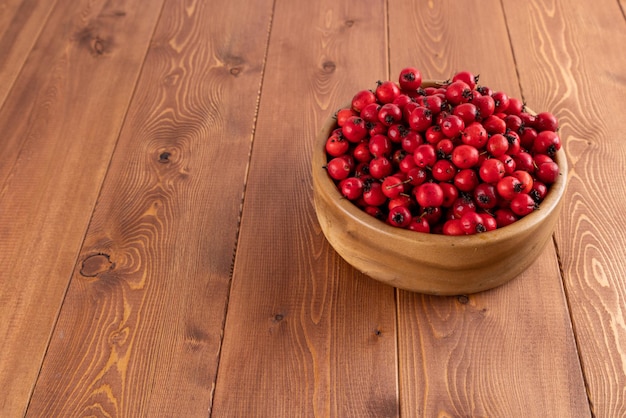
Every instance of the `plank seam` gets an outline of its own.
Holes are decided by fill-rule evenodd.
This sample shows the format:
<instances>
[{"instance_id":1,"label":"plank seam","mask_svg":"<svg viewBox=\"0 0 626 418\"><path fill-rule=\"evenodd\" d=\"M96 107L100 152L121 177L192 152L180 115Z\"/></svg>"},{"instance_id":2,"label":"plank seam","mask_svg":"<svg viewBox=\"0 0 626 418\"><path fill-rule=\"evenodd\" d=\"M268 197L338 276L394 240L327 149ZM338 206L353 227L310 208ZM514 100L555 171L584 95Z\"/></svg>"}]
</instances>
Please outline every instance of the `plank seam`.
<instances>
[{"instance_id":1,"label":"plank seam","mask_svg":"<svg viewBox=\"0 0 626 418\"><path fill-rule=\"evenodd\" d=\"M385 15L384 23L385 29L384 27L385 41L386 46L385 50L386 56L385 55L387 75L386 73L386 80L390 80L391 70L391 61L390 56L391 56L390 33L389 10L389 1L385 0L383 7L384 7L384 17Z\"/></svg>"},{"instance_id":2,"label":"plank seam","mask_svg":"<svg viewBox=\"0 0 626 418\"><path fill-rule=\"evenodd\" d=\"M232 288L232 283L237 255L246 194L254 145L254 140L258 121L258 117L262 93L272 29L276 5L276 0L273 0L268 25L266 42L264 51L258 90L253 118L248 156L244 177L243 186L240 201L239 210L231 263L229 270L229 282L227 288L226 298L222 320L219 345L216 358L217 364L215 378L212 384L209 399L208 418L212 417L215 392L220 371L221 355L225 333L225 329L229 307L230 295Z\"/></svg>"},{"instance_id":3,"label":"plank seam","mask_svg":"<svg viewBox=\"0 0 626 418\"><path fill-rule=\"evenodd\" d=\"M509 21L507 17L505 8L502 0L500 0L501 11L502 13L507 35L508 41L510 48L514 64L514 67L518 84L519 90L521 95L522 101L525 105L526 102L524 92L519 71L517 59L515 52L515 47L514 49L510 28Z\"/></svg>"},{"instance_id":4,"label":"plank seam","mask_svg":"<svg viewBox=\"0 0 626 418\"><path fill-rule=\"evenodd\" d=\"M43 22L40 26L35 38L31 44L28 53L21 64L19 69L11 81L11 84L2 100L2 103L0 103L0 110L1 112L6 104L7 99L10 95L16 83L23 71L25 66L29 59L30 55L42 36L45 27L47 26L53 11L57 6L58 1L54 0L53 4L50 8ZM24 7L24 3L20 7Z\"/></svg>"},{"instance_id":5,"label":"plank seam","mask_svg":"<svg viewBox=\"0 0 626 418\"><path fill-rule=\"evenodd\" d=\"M11 95L17 81L21 76L33 50L38 43L52 15L54 10L57 6L58 1L55 0L55 3L50 8L46 17L30 47L29 52L26 56L19 69L11 81L11 85L6 92L5 96L1 98L2 102L0 104L0 112L3 111L8 99ZM2 187L0 189L0 196L4 195L4 191L18 161L19 161L22 154L25 141L23 141L18 150L16 158L12 161L10 173L7 177L3 179Z\"/></svg>"},{"instance_id":6,"label":"plank seam","mask_svg":"<svg viewBox=\"0 0 626 418\"><path fill-rule=\"evenodd\" d=\"M556 254L558 265L559 273L562 283L563 293L564 293L568 316L572 327L576 351L586 393L589 407L590 416L593 418L597 417L594 411L593 401L591 398L591 390L583 364L583 360L580 348L579 340L573 316L572 315L572 309L570 301L570 298L565 281L565 276L561 254L558 243L554 234L553 234L552 239Z\"/></svg>"},{"instance_id":7,"label":"plank seam","mask_svg":"<svg viewBox=\"0 0 626 418\"><path fill-rule=\"evenodd\" d=\"M402 369L400 362L400 330L399 295L400 289L395 288L394 291L394 303L395 307L394 311L395 317L395 353L396 359L395 363L396 367L396 394L397 398L396 409L396 413L398 417L402 417L402 395L401 378L400 374ZM384 9L384 29L386 49L385 47L386 54L385 58L386 62L386 68L387 72L386 79L391 80L391 64L390 25L389 4L389 0L385 0L383 5Z\"/></svg>"},{"instance_id":8,"label":"plank seam","mask_svg":"<svg viewBox=\"0 0 626 418\"><path fill-rule=\"evenodd\" d=\"M70 274L67 283L61 303L57 311L54 322L49 335L36 378L29 396L27 404L24 413L26 416L31 404L33 395L39 381L45 360L47 356L53 336L56 332L60 316L64 306L74 273L78 265L81 252L85 245L87 234L91 225L96 206L101 197L102 191L111 167L111 163L115 154L124 125L125 126L129 108L137 92L137 87L143 71L150 48L149 42L142 62L137 73L134 86L127 105L126 111L122 119L113 148L109 157L109 161L102 180L98 194L91 208L91 216L85 227L82 237L83 237L76 254L74 258L74 268ZM152 40L162 16L164 5L167 0L163 0L161 4L161 8L149 39Z\"/></svg>"}]
</instances>

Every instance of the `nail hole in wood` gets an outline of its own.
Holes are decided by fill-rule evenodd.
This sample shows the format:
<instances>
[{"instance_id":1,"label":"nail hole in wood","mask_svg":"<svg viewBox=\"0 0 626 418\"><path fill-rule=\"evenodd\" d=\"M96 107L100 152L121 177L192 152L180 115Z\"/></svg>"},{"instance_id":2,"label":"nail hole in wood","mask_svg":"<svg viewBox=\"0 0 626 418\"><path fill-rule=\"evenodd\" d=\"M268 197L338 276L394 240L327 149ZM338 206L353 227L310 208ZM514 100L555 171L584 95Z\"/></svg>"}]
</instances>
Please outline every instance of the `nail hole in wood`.
<instances>
[{"instance_id":1,"label":"nail hole in wood","mask_svg":"<svg viewBox=\"0 0 626 418\"><path fill-rule=\"evenodd\" d=\"M96 254L89 256L83 260L80 272L81 275L85 277L95 277L99 274L105 272L114 268L115 264L110 261L110 256L107 254Z\"/></svg>"},{"instance_id":2,"label":"nail hole in wood","mask_svg":"<svg viewBox=\"0 0 626 418\"><path fill-rule=\"evenodd\" d=\"M462 304L467 304L469 301L469 297L466 295L461 295L457 296L457 301Z\"/></svg>"},{"instance_id":3,"label":"nail hole in wood","mask_svg":"<svg viewBox=\"0 0 626 418\"><path fill-rule=\"evenodd\" d=\"M330 73L334 72L336 68L336 64L334 62L330 61L327 61L323 63L322 67L325 73Z\"/></svg>"},{"instance_id":4,"label":"nail hole in wood","mask_svg":"<svg viewBox=\"0 0 626 418\"><path fill-rule=\"evenodd\" d=\"M167 152L162 152L159 156L159 162L162 163L169 163L170 161L171 153Z\"/></svg>"}]
</instances>

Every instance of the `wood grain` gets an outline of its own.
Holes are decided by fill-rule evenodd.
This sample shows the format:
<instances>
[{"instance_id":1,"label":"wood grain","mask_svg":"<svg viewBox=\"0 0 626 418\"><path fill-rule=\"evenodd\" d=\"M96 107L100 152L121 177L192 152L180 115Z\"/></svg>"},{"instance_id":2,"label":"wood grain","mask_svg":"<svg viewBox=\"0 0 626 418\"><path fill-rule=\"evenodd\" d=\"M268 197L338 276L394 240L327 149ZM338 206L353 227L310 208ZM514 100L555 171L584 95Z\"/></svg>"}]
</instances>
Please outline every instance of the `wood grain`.
<instances>
[{"instance_id":1,"label":"wood grain","mask_svg":"<svg viewBox=\"0 0 626 418\"><path fill-rule=\"evenodd\" d=\"M4 342L0 355L0 385L4 388L0 403L0 416L21 416L24 412L44 355L94 205L160 9L157 2L150 11L141 11L138 2L95 1L67 2L58 2L5 102L0 115L0 130L2 134L3 162L0 166L0 262L3 267L0 277L0 340ZM142 19L131 18L140 14Z\"/></svg>"},{"instance_id":2,"label":"wood grain","mask_svg":"<svg viewBox=\"0 0 626 418\"><path fill-rule=\"evenodd\" d=\"M247 5L243 1L185 2L167 0L164 6L128 114L71 280L69 289L28 412L28 416L79 416L88 415L134 417L172 416L205 417L210 406L220 347L252 130L262 73L272 7L271 0Z\"/></svg>"},{"instance_id":3,"label":"wood grain","mask_svg":"<svg viewBox=\"0 0 626 418\"><path fill-rule=\"evenodd\" d=\"M37 39L45 23L57 1L53 0L43 2L35 0L7 0L0 3L0 81L0 109L5 99Z\"/></svg>"},{"instance_id":4,"label":"wood grain","mask_svg":"<svg viewBox=\"0 0 626 418\"><path fill-rule=\"evenodd\" d=\"M626 325L624 319L626 302L625 267L623 262L626 245L626 222L623 217L614 215L622 212L626 198L620 173L626 161L626 146L620 133L626 129L626 118L622 112L613 110L626 107L626 78L624 72L626 61L622 47L626 42L623 11L617 2L597 3L585 2L567 3L535 1L522 4L512 1L504 1L505 9L522 83L527 100L537 103L539 107L553 111L561 121L561 134L570 164L569 195L563 211L569 215L563 218L556 235L564 276L564 281L575 329L593 414L599 417L626 416Z\"/></svg>"},{"instance_id":5,"label":"wood grain","mask_svg":"<svg viewBox=\"0 0 626 418\"><path fill-rule=\"evenodd\" d=\"M554 246L550 245L532 266L518 278L499 288L469 296L449 297L429 297L398 291L399 346L401 409L404 416L589 416L584 386L563 290ZM449 79L457 70L466 69L479 74L481 83L521 98L511 47L506 36L494 35L506 33L504 16L498 1L470 1L457 8L449 2L414 2L394 0L389 3L390 55L392 71L398 72L403 66L414 65L422 69L426 77ZM489 31L460 30L469 22L476 27L490 27Z\"/></svg>"},{"instance_id":6,"label":"wood grain","mask_svg":"<svg viewBox=\"0 0 626 418\"><path fill-rule=\"evenodd\" d=\"M373 87L378 79L386 77L384 11L382 2L321 1L317 2L277 2L275 11L246 195L212 417L385 417L398 415L394 290L355 272L329 246L322 234L313 209L310 158L315 137L324 120L359 89Z\"/></svg>"}]
</instances>

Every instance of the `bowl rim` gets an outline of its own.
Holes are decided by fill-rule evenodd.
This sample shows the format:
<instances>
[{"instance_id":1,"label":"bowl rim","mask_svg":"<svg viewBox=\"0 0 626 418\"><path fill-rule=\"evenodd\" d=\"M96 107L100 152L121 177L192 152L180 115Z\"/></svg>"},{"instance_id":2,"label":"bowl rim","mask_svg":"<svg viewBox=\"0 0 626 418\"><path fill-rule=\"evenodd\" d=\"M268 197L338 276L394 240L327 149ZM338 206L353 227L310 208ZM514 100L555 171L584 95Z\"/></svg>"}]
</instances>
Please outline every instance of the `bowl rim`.
<instances>
[{"instance_id":1,"label":"bowl rim","mask_svg":"<svg viewBox=\"0 0 626 418\"><path fill-rule=\"evenodd\" d=\"M314 176L317 180L321 192L326 194L344 214L368 229L396 237L400 240L416 242L424 241L439 246L472 247L483 241L497 242L509 239L522 231L537 228L545 218L549 214L558 208L566 189L568 177L568 167L565 152L562 146L557 152L554 158L559 167L559 174L557 180L550 186L544 199L540 204L538 209L509 225L479 234L458 236L419 232L396 227L387 224L383 221L368 214L342 195L332 179L328 175L325 167L326 161L325 144L331 132L336 126L336 114L339 110L350 107L350 103L340 106L327 118L317 136L312 160ZM422 85L437 85L438 81L425 81Z\"/></svg>"}]
</instances>

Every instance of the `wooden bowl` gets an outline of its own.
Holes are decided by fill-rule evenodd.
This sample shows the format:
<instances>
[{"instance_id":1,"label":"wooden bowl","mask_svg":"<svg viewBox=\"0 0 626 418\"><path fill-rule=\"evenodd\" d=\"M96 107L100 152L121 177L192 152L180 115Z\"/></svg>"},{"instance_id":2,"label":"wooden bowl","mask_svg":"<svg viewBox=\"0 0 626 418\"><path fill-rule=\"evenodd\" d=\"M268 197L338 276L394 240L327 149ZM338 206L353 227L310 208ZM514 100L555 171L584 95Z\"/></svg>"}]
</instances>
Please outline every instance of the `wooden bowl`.
<instances>
[{"instance_id":1,"label":"wooden bowl","mask_svg":"<svg viewBox=\"0 0 626 418\"><path fill-rule=\"evenodd\" d=\"M325 142L336 125L336 120L330 116L317 136L312 158L312 172L316 213L323 232L329 242L339 255L355 268L372 278L398 288L426 294L445 295L470 294L499 286L513 279L526 269L536 260L551 237L558 219L567 180L567 163L563 149L559 150L555 158L560 168L558 180L551 186L539 209L508 226L480 234L464 236L450 236L417 232L390 226L366 213L341 195L337 187L328 175L324 167L326 163Z\"/></svg>"}]
</instances>

